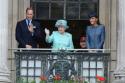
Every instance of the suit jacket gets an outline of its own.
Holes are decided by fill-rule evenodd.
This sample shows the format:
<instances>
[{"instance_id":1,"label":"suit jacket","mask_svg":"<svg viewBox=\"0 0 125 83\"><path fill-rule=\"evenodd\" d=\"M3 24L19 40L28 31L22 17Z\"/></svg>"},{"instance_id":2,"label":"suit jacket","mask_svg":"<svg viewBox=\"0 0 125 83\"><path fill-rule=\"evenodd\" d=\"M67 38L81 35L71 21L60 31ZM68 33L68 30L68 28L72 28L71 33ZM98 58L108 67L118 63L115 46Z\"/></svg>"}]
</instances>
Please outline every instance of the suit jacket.
<instances>
[{"instance_id":1,"label":"suit jacket","mask_svg":"<svg viewBox=\"0 0 125 83\"><path fill-rule=\"evenodd\" d=\"M34 27L33 30L34 28L34 32L32 33L29 31L28 26L26 22L26 19L23 20L18 22L17 21L16 30L16 39L19 44L18 47L21 48L25 48L26 45L30 45L34 48L36 48L38 43L39 39L43 38L42 37L40 26L40 24L35 21L32 21L32 23Z\"/></svg>"},{"instance_id":2,"label":"suit jacket","mask_svg":"<svg viewBox=\"0 0 125 83\"><path fill-rule=\"evenodd\" d=\"M94 49L102 49L103 47L103 46L105 39L105 26L103 25L99 25L97 26L93 27L95 26L88 26L87 29L86 33L87 41L86 39L87 44L87 48Z\"/></svg>"}]
</instances>

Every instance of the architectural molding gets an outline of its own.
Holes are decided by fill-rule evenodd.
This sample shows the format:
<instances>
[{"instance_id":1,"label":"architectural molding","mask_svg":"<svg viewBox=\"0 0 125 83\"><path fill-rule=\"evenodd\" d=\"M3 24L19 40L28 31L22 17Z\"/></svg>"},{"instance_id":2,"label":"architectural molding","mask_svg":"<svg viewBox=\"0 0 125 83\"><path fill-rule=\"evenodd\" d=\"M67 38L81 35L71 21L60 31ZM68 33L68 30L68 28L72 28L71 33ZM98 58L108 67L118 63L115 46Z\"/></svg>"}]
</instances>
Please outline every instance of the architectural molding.
<instances>
[{"instance_id":1,"label":"architectural molding","mask_svg":"<svg viewBox=\"0 0 125 83\"><path fill-rule=\"evenodd\" d=\"M0 11L2 11L2 13L0 13L0 39L1 37L0 44L0 83L2 82L3 83L9 83L10 82L9 78L10 74L10 72L8 68L7 60L8 56L8 0L3 0L0 4Z\"/></svg>"},{"instance_id":2,"label":"architectural molding","mask_svg":"<svg viewBox=\"0 0 125 83\"><path fill-rule=\"evenodd\" d=\"M117 13L118 17L117 15L117 23L118 33L118 37L117 41L118 39L117 43L118 47L117 45L117 68L115 72L114 71L115 79L113 83L125 83L125 55L124 57L125 51L124 52L125 47L125 43L124 45L125 39L125 4L124 6L125 0L118 0L117 3L117 8L118 6Z\"/></svg>"}]
</instances>

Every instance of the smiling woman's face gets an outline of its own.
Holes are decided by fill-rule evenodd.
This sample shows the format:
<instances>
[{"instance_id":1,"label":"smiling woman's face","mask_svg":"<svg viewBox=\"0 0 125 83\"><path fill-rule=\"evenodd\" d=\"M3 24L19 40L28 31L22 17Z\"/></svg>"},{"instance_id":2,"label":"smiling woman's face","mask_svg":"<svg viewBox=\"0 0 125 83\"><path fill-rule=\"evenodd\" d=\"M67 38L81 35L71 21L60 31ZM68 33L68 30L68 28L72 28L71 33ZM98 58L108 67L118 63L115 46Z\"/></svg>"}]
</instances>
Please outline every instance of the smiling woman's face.
<instances>
[{"instance_id":1,"label":"smiling woman's face","mask_svg":"<svg viewBox=\"0 0 125 83\"><path fill-rule=\"evenodd\" d=\"M98 19L96 17L92 17L88 20L90 20L90 24L93 25L97 25L97 23Z\"/></svg>"},{"instance_id":2,"label":"smiling woman's face","mask_svg":"<svg viewBox=\"0 0 125 83\"><path fill-rule=\"evenodd\" d=\"M64 26L59 26L58 29L59 33L63 34L65 31L65 30Z\"/></svg>"}]
</instances>

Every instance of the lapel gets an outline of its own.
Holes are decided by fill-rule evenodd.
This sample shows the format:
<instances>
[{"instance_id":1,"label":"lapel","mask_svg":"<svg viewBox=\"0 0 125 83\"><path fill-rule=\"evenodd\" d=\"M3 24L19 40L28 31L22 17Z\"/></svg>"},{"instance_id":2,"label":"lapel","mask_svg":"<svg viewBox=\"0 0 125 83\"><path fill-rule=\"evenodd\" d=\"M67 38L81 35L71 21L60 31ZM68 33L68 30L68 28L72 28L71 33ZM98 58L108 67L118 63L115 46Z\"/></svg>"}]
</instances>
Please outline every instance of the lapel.
<instances>
[{"instance_id":1,"label":"lapel","mask_svg":"<svg viewBox=\"0 0 125 83\"><path fill-rule=\"evenodd\" d=\"M34 21L32 19L32 24L35 25Z\"/></svg>"},{"instance_id":2,"label":"lapel","mask_svg":"<svg viewBox=\"0 0 125 83\"><path fill-rule=\"evenodd\" d=\"M27 31L29 31L28 28L25 18L22 22L22 28Z\"/></svg>"},{"instance_id":3,"label":"lapel","mask_svg":"<svg viewBox=\"0 0 125 83\"><path fill-rule=\"evenodd\" d=\"M36 22L32 20L32 23L34 27L33 29L36 29L37 24L36 23Z\"/></svg>"}]
</instances>

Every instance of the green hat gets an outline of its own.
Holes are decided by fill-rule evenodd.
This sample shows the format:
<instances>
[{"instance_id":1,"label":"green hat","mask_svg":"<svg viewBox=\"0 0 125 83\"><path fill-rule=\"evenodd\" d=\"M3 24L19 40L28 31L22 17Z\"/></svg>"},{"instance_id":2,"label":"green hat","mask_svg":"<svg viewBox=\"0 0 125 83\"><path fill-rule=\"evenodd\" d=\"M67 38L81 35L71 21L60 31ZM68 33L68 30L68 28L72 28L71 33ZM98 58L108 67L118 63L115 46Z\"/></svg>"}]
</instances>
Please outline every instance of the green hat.
<instances>
[{"instance_id":1,"label":"green hat","mask_svg":"<svg viewBox=\"0 0 125 83\"><path fill-rule=\"evenodd\" d=\"M66 29L70 27L67 25L67 21L65 20L57 20L55 26L55 27L59 28L59 26L62 26Z\"/></svg>"}]
</instances>

